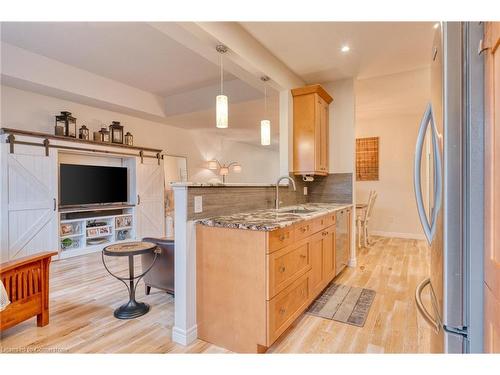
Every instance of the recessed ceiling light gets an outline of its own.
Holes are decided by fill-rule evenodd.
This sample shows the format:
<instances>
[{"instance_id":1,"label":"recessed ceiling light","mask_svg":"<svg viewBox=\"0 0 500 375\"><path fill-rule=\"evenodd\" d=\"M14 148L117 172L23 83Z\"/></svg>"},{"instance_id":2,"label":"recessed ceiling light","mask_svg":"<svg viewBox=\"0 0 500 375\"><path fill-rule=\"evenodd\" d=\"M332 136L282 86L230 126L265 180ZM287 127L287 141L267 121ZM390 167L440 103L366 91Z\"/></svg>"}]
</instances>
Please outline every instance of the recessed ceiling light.
<instances>
[{"instance_id":1,"label":"recessed ceiling light","mask_svg":"<svg viewBox=\"0 0 500 375\"><path fill-rule=\"evenodd\" d=\"M350 51L350 47L347 45L345 45L341 47L341 51L345 53L346 52Z\"/></svg>"},{"instance_id":2,"label":"recessed ceiling light","mask_svg":"<svg viewBox=\"0 0 500 375\"><path fill-rule=\"evenodd\" d=\"M435 23L433 26L434 29L437 29L439 27L439 23Z\"/></svg>"}]
</instances>

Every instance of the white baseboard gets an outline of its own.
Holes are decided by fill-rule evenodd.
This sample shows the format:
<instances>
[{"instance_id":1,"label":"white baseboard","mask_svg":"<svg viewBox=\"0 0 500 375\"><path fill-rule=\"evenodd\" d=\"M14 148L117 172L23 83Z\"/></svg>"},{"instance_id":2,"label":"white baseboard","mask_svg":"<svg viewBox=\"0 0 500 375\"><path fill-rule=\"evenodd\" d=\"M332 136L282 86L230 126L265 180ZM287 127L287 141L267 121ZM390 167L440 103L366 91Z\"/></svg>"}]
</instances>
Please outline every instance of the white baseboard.
<instances>
[{"instance_id":1,"label":"white baseboard","mask_svg":"<svg viewBox=\"0 0 500 375\"><path fill-rule=\"evenodd\" d=\"M172 332L172 341L179 344L186 346L192 343L193 342L197 339L197 325L196 325L187 330L184 330L177 327L173 327Z\"/></svg>"},{"instance_id":2,"label":"white baseboard","mask_svg":"<svg viewBox=\"0 0 500 375\"><path fill-rule=\"evenodd\" d=\"M407 233L396 232L376 231L369 231L369 234L378 236L387 237L399 238L408 239L425 240L425 236L423 234Z\"/></svg>"}]
</instances>

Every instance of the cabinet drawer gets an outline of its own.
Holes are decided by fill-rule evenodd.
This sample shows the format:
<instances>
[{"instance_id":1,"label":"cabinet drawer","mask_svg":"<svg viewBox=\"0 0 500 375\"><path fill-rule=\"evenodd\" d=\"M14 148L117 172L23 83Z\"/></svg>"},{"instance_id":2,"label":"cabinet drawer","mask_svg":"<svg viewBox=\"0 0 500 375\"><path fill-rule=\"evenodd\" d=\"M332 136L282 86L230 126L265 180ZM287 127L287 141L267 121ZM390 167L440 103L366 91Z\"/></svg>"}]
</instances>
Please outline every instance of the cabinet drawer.
<instances>
[{"instance_id":1,"label":"cabinet drawer","mask_svg":"<svg viewBox=\"0 0 500 375\"><path fill-rule=\"evenodd\" d=\"M303 311L307 307L310 293L309 280L309 276L307 272L306 274L297 280L272 299L267 302L268 316L268 347L272 344L290 325Z\"/></svg>"},{"instance_id":2,"label":"cabinet drawer","mask_svg":"<svg viewBox=\"0 0 500 375\"><path fill-rule=\"evenodd\" d=\"M323 215L324 222L327 228L328 227L336 224L336 212L332 212L328 214L324 216Z\"/></svg>"},{"instance_id":3,"label":"cabinet drawer","mask_svg":"<svg viewBox=\"0 0 500 375\"><path fill-rule=\"evenodd\" d=\"M275 251L293 243L294 241L294 230L292 226L283 228L268 232L268 253Z\"/></svg>"},{"instance_id":4,"label":"cabinet drawer","mask_svg":"<svg viewBox=\"0 0 500 375\"><path fill-rule=\"evenodd\" d=\"M307 237L311 235L315 232L317 225L317 224L316 220L308 220L303 223L297 224L295 230L295 235L296 241L300 240Z\"/></svg>"},{"instance_id":5,"label":"cabinet drawer","mask_svg":"<svg viewBox=\"0 0 500 375\"><path fill-rule=\"evenodd\" d=\"M311 269L310 244L308 241L298 246L294 244L268 255L269 284L268 299L270 299L289 285L299 277Z\"/></svg>"},{"instance_id":6,"label":"cabinet drawer","mask_svg":"<svg viewBox=\"0 0 500 375\"><path fill-rule=\"evenodd\" d=\"M331 215L329 214L327 214L317 219L317 225L319 229L317 230L322 230L332 225L331 219ZM334 215L333 213L332 215Z\"/></svg>"}]
</instances>

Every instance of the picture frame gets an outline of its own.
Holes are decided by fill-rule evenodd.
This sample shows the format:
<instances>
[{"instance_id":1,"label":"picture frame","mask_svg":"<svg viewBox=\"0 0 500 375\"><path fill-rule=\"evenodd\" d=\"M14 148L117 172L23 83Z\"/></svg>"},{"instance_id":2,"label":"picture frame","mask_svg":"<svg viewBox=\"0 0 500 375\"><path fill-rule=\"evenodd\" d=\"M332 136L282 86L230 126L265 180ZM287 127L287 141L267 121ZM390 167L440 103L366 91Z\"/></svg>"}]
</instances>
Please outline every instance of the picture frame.
<instances>
[{"instance_id":1,"label":"picture frame","mask_svg":"<svg viewBox=\"0 0 500 375\"><path fill-rule=\"evenodd\" d=\"M73 225L71 224L61 224L60 227L60 231L61 235L68 235L73 234Z\"/></svg>"},{"instance_id":2,"label":"picture frame","mask_svg":"<svg viewBox=\"0 0 500 375\"><path fill-rule=\"evenodd\" d=\"M110 234L111 230L109 226L105 227L96 228L98 229L98 233L101 235L105 235Z\"/></svg>"},{"instance_id":3,"label":"picture frame","mask_svg":"<svg viewBox=\"0 0 500 375\"><path fill-rule=\"evenodd\" d=\"M126 216L124 216L116 217L115 222L115 227L118 228L131 227L132 225L132 216L130 215Z\"/></svg>"},{"instance_id":4,"label":"picture frame","mask_svg":"<svg viewBox=\"0 0 500 375\"><path fill-rule=\"evenodd\" d=\"M80 225L77 223L64 223L60 224L60 235L63 236L71 235L80 233Z\"/></svg>"}]
</instances>

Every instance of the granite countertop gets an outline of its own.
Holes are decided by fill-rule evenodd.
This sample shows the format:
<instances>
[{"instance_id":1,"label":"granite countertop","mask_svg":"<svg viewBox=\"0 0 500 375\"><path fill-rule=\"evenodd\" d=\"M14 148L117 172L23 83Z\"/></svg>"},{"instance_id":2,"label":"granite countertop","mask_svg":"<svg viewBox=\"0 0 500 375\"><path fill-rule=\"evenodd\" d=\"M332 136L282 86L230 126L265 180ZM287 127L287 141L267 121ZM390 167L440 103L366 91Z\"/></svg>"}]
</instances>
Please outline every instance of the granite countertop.
<instances>
[{"instance_id":1,"label":"granite countertop","mask_svg":"<svg viewBox=\"0 0 500 375\"><path fill-rule=\"evenodd\" d=\"M309 203L292 206L283 207L278 210L272 209L267 209L249 212L223 216L219 216L202 219L195 221L199 224L208 226L217 227L263 231L270 231L292 225L298 222L313 219L335 211L350 207L352 207L352 204L326 203ZM294 209L305 209L310 211L302 213L295 213L283 212Z\"/></svg>"}]
</instances>

